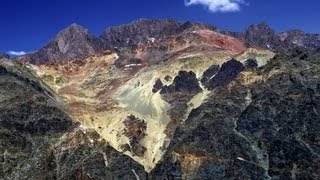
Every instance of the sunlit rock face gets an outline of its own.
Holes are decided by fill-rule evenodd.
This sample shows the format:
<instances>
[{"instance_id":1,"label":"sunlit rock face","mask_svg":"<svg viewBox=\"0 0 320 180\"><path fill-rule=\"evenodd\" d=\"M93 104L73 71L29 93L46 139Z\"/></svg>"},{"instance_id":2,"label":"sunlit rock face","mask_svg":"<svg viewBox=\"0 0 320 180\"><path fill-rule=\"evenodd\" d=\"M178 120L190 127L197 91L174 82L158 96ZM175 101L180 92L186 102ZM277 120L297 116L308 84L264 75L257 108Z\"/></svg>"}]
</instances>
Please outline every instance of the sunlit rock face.
<instances>
[{"instance_id":1,"label":"sunlit rock face","mask_svg":"<svg viewBox=\"0 0 320 180\"><path fill-rule=\"evenodd\" d=\"M66 61L77 58L92 55L102 50L102 46L100 40L83 27L74 23L69 26L61 31L50 41L46 45L35 52L33 52L24 56L20 57L21 61L30 62L34 64L38 64L47 62L52 61L62 60Z\"/></svg>"},{"instance_id":2,"label":"sunlit rock face","mask_svg":"<svg viewBox=\"0 0 320 180\"><path fill-rule=\"evenodd\" d=\"M247 48L237 39L222 35L211 30L199 30L185 33L194 35L188 38L195 41L193 45L187 44L183 41L176 44L172 41L164 42L173 45L171 49L154 54L154 51L148 50L150 45L140 46L139 52L117 53L105 51L90 57L68 61L56 61L30 66L60 97L67 108L77 121L81 122L86 127L95 129L111 146L128 155L144 166L149 172L161 158L167 147L175 130L184 120L193 108L199 106L209 93L198 81L206 67L216 63L220 64ZM144 121L146 126L144 138L128 137L124 131L127 127L125 121L131 115ZM158 91L153 90L155 83L160 80L163 85L158 87ZM190 84L194 84L194 88L189 88ZM195 50L195 45L199 45ZM152 50L157 49L152 46ZM173 78L168 80L168 76ZM203 49L196 49L202 47Z\"/></svg>"},{"instance_id":3,"label":"sunlit rock face","mask_svg":"<svg viewBox=\"0 0 320 180\"><path fill-rule=\"evenodd\" d=\"M200 82L204 73L209 66L217 66L219 71L225 72L224 64L241 64L239 71L243 71L242 59L236 60L232 58L245 56L245 51L241 56L228 50L217 50L207 57L202 55L186 56L195 53L191 51L185 51L179 57L151 65L142 64L148 60L141 59L140 64L115 65L121 59L121 55L107 51L88 58L75 60L67 62L55 62L39 65L29 65L61 98L63 103L73 117L85 127L95 129L100 136L116 149L131 157L136 161L143 165L146 171L151 171L163 156L176 130L187 118L192 110L204 103L211 93L208 87ZM238 73L229 77L227 83L219 86L226 85L236 77ZM129 63L133 63L125 59Z\"/></svg>"}]
</instances>

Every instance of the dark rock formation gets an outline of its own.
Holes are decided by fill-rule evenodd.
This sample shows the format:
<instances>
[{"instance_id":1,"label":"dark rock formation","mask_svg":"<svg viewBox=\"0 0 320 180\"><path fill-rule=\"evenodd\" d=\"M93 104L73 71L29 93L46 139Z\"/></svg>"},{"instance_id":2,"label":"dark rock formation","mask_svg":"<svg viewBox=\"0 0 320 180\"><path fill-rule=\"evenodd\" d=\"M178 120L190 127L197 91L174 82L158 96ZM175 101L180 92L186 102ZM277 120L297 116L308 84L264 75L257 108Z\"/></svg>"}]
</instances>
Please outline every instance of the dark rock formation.
<instances>
[{"instance_id":1,"label":"dark rock formation","mask_svg":"<svg viewBox=\"0 0 320 180\"><path fill-rule=\"evenodd\" d=\"M278 56L263 68L258 70L260 75L265 75L275 71L277 72L264 81L258 81L250 85L244 85L240 83L240 79L233 81L232 87L218 86L207 102L191 112L188 118L182 126L178 128L164 158L151 173L153 178L182 179L310 179L319 179L320 155L319 146L320 134L318 130L320 123L319 111L320 107L320 92L318 88L319 78L312 78L319 73L319 62L315 62L313 58L302 60L298 57ZM309 67L307 71L304 70Z\"/></svg>"},{"instance_id":2,"label":"dark rock formation","mask_svg":"<svg viewBox=\"0 0 320 180\"><path fill-rule=\"evenodd\" d=\"M123 151L131 151L132 153L133 154L137 156L143 156L145 151L146 151L146 148L144 147L139 143L146 135L147 126L145 121L135 117L134 115L129 115L123 123L125 124L125 128L123 132L124 133L126 137L128 137L130 141L129 144L126 145L122 147Z\"/></svg>"},{"instance_id":3,"label":"dark rock formation","mask_svg":"<svg viewBox=\"0 0 320 180\"><path fill-rule=\"evenodd\" d=\"M217 87L226 85L227 84L231 81L238 76L239 73L245 69L244 65L240 62L236 60L232 59L224 63L223 64L216 75L212 78L209 81L206 86L207 88L211 90Z\"/></svg>"},{"instance_id":4,"label":"dark rock formation","mask_svg":"<svg viewBox=\"0 0 320 180\"><path fill-rule=\"evenodd\" d=\"M171 85L168 86L166 85L161 89L160 93L163 99L171 105L171 107L168 112L170 116L172 121L170 122L166 131L166 134L170 137L172 136L175 129L181 122L183 119L183 114L185 114L188 107L187 103L197 94L202 91L195 73L191 71L187 72L188 71L179 71L178 75L175 77Z\"/></svg>"},{"instance_id":5,"label":"dark rock formation","mask_svg":"<svg viewBox=\"0 0 320 180\"><path fill-rule=\"evenodd\" d=\"M157 79L153 87L152 92L155 93L162 89L163 85L162 81L159 79Z\"/></svg>"},{"instance_id":6,"label":"dark rock formation","mask_svg":"<svg viewBox=\"0 0 320 180\"><path fill-rule=\"evenodd\" d=\"M251 69L252 70L257 68L258 66L257 61L253 59L247 59L244 63L245 68L247 69Z\"/></svg>"},{"instance_id":7,"label":"dark rock formation","mask_svg":"<svg viewBox=\"0 0 320 180\"><path fill-rule=\"evenodd\" d=\"M186 109L187 109L187 102L188 102L197 94L202 91L195 73L191 71L188 72L184 71L179 71L178 76L175 77L171 85L167 86L166 85L161 89L160 94L161 94L163 99L169 103L170 103L172 107L169 111L169 115L170 115L172 119L178 120L182 118L181 114L184 114Z\"/></svg>"},{"instance_id":8,"label":"dark rock formation","mask_svg":"<svg viewBox=\"0 0 320 180\"><path fill-rule=\"evenodd\" d=\"M202 76L201 83L206 86L210 80L211 78L212 80L213 76L217 74L220 68L219 65L213 65L210 67L204 72Z\"/></svg>"},{"instance_id":9,"label":"dark rock formation","mask_svg":"<svg viewBox=\"0 0 320 180\"><path fill-rule=\"evenodd\" d=\"M130 139L134 139L138 140L138 141L142 139L146 136L146 132L147 126L145 121L135 117L134 115L129 115L123 123L124 123L125 127L124 132L125 136L129 138Z\"/></svg>"},{"instance_id":10,"label":"dark rock formation","mask_svg":"<svg viewBox=\"0 0 320 180\"><path fill-rule=\"evenodd\" d=\"M190 94L196 94L202 91L201 86L200 88L199 83L195 73L191 71L188 72L184 71L179 71L178 76L176 76L173 82L170 86L164 86L161 91L160 93L163 94L169 93L170 94L177 92L179 93Z\"/></svg>"}]
</instances>

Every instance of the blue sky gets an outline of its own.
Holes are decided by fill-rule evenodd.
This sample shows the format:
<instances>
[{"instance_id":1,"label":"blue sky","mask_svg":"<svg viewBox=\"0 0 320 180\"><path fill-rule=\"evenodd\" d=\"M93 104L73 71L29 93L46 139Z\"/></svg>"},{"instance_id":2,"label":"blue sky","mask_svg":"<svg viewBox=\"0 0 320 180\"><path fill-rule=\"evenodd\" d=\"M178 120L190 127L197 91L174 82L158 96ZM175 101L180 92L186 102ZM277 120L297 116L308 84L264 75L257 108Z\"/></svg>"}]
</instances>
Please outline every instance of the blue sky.
<instances>
[{"instance_id":1,"label":"blue sky","mask_svg":"<svg viewBox=\"0 0 320 180\"><path fill-rule=\"evenodd\" d=\"M203 22L211 24L223 29L229 29L233 31L241 31L247 26L255 23L266 22L279 31L298 28L311 33L320 33L320 23L318 23L320 18L320 1L316 0L210 0L2 0L0 14L0 51L23 51L28 52L36 50L47 43L58 31L75 22L87 28L97 36L108 27L122 24L130 22L139 18L148 18L152 19L165 18Z\"/></svg>"}]
</instances>

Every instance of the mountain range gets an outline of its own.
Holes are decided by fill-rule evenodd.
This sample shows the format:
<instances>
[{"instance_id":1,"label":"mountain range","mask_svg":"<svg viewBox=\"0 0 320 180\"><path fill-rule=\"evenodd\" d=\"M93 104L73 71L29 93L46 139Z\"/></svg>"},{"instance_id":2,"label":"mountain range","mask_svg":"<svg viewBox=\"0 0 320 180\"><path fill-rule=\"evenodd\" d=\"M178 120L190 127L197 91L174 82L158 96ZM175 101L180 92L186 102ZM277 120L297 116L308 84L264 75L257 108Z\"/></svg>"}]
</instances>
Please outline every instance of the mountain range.
<instances>
[{"instance_id":1,"label":"mountain range","mask_svg":"<svg viewBox=\"0 0 320 180\"><path fill-rule=\"evenodd\" d=\"M216 32L240 39L249 47L258 48L263 48L278 52L286 53L287 49L301 48L319 51L320 45L320 34L308 34L298 30L290 30L279 34L265 23L250 26L243 32L233 32L220 30L212 26L199 23L183 22L172 20L156 20L140 19L129 24L108 28L102 33L100 37L96 37L83 27L74 23L65 29L61 31L46 45L38 50L23 57L29 62L36 63L41 63L45 61L64 60L69 60L92 55L105 50L122 51L131 52L143 47L156 45L158 47L150 47L150 50L155 51L155 49L159 51L164 48L165 52L169 45L165 43L175 40L178 43L187 43L181 40L190 38L191 41L198 37L182 37L189 32L193 32L197 30L215 30Z\"/></svg>"},{"instance_id":2,"label":"mountain range","mask_svg":"<svg viewBox=\"0 0 320 180\"><path fill-rule=\"evenodd\" d=\"M129 24L109 28L97 38L81 25L73 24L61 31L43 47L32 53L8 61L8 55L0 53L0 179L78 179L82 180L105 179L282 179L320 179L320 157L320 60L320 35L294 30L278 33L265 23L250 26L243 32L231 32L201 23L184 22L172 20L156 20L140 19Z\"/></svg>"}]
</instances>

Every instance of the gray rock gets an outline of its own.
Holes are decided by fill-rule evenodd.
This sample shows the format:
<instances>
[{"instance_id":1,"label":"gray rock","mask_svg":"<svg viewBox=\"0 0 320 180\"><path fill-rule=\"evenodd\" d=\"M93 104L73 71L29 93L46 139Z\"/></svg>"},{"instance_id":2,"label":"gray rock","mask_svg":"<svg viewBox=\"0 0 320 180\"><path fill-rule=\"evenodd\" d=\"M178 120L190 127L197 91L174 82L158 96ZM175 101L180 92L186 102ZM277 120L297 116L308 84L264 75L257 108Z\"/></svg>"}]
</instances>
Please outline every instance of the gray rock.
<instances>
[{"instance_id":1,"label":"gray rock","mask_svg":"<svg viewBox=\"0 0 320 180\"><path fill-rule=\"evenodd\" d=\"M19 58L21 59L35 64L39 63L43 63L48 61L63 60L71 60L77 58L95 54L102 50L102 45L99 39L93 35L86 29L76 24L73 24L68 27L57 34L55 38L42 48L35 52L24 56Z\"/></svg>"},{"instance_id":2,"label":"gray rock","mask_svg":"<svg viewBox=\"0 0 320 180\"><path fill-rule=\"evenodd\" d=\"M264 81L260 81L248 86L241 84L237 78L232 81L232 87L218 86L210 98L198 108L193 110L183 125L177 129L164 158L151 173L151 177L155 179L165 178L170 179L319 179L320 175L318 170L320 166L320 150L319 146L320 134L318 130L320 126L320 118L318 113L320 109L320 92L317 87L320 79L315 77L320 73L318 68L319 62L314 62L311 57L306 60L301 60L297 57L277 56L275 59L257 72L262 75L267 74L274 70L280 71ZM252 95L248 104L248 93ZM310 67L306 72L305 67Z\"/></svg>"},{"instance_id":3,"label":"gray rock","mask_svg":"<svg viewBox=\"0 0 320 180\"><path fill-rule=\"evenodd\" d=\"M79 127L78 123L72 121L69 116L57 102L56 98L48 87L42 84L41 80L34 76L30 71L11 61L0 61L0 169L0 179L66 179L132 179L136 178L136 174L142 179L146 179L147 175L143 167L129 157L117 151L111 147L105 142L100 140L100 136L94 131L87 129L85 133Z\"/></svg>"}]
</instances>

